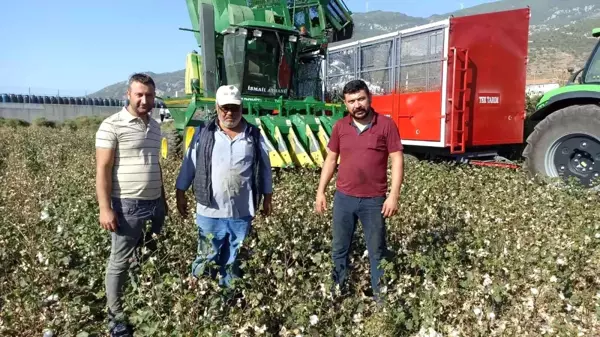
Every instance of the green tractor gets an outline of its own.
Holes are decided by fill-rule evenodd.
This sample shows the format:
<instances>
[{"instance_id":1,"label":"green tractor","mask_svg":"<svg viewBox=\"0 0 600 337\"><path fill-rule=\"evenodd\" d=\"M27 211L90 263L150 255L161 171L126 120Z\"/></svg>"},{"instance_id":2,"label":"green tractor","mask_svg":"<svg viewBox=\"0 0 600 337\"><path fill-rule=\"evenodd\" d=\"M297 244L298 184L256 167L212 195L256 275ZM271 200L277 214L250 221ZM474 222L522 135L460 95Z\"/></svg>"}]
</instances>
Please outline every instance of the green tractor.
<instances>
[{"instance_id":1,"label":"green tractor","mask_svg":"<svg viewBox=\"0 0 600 337\"><path fill-rule=\"evenodd\" d=\"M185 79L185 97L163 98L174 120L174 130L163 138L162 157L179 156L187 149L197 126L215 115L215 93L219 86L229 84L237 86L241 90L243 98L244 117L248 122L258 126L270 150L269 155L273 167L320 167L324 160L325 148L333 125L343 114L343 106L325 103L321 79L322 63L325 58L328 44L352 38L353 26L351 13L341 0L186 0L193 29L181 29L193 32L200 48L200 53L192 52L187 55Z\"/></svg>"},{"instance_id":2,"label":"green tractor","mask_svg":"<svg viewBox=\"0 0 600 337\"><path fill-rule=\"evenodd\" d=\"M548 92L542 96L536 107L536 112L528 119L537 124L527 139L527 145L523 153L526 165L534 176L556 178L578 182L586 188L600 189L600 121L600 40L594 48L584 67L576 72L569 68L572 75L566 85ZM600 37L600 28L595 28L592 34L595 38Z\"/></svg>"}]
</instances>

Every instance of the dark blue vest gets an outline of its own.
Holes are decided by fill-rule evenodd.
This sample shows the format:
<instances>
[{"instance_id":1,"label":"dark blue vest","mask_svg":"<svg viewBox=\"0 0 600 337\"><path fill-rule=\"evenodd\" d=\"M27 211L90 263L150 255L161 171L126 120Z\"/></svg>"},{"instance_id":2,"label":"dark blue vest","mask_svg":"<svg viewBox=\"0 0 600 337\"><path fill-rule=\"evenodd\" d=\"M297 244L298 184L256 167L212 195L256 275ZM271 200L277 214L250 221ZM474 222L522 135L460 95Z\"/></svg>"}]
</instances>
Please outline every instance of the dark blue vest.
<instances>
[{"instance_id":1,"label":"dark blue vest","mask_svg":"<svg viewBox=\"0 0 600 337\"><path fill-rule=\"evenodd\" d=\"M198 126L196 133L199 132L196 145L196 169L193 187L195 196L198 203L207 207L210 207L213 192L211 174L213 150L214 146L214 133L217 129L216 120L218 119L214 118L205 125ZM257 210L262 200L262 195L260 192L262 188L260 178L262 173L263 167L261 159L262 155L260 143L261 139L260 129L252 124L242 120L242 123L248 123L245 132L246 137L251 136L254 149L252 172L252 194L255 212Z\"/></svg>"}]
</instances>

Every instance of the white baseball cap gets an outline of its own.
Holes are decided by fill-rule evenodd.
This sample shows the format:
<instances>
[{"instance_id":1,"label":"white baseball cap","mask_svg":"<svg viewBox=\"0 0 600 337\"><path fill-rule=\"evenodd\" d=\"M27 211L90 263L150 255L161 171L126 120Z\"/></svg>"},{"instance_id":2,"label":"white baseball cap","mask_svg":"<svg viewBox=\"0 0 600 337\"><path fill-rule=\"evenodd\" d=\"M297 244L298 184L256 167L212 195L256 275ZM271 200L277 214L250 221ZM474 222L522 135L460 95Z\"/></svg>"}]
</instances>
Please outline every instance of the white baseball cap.
<instances>
[{"instance_id":1,"label":"white baseball cap","mask_svg":"<svg viewBox=\"0 0 600 337\"><path fill-rule=\"evenodd\" d=\"M220 87L219 87L216 93L216 103L221 106L229 104L241 105L241 94L239 90L235 86L231 85L225 85Z\"/></svg>"}]
</instances>

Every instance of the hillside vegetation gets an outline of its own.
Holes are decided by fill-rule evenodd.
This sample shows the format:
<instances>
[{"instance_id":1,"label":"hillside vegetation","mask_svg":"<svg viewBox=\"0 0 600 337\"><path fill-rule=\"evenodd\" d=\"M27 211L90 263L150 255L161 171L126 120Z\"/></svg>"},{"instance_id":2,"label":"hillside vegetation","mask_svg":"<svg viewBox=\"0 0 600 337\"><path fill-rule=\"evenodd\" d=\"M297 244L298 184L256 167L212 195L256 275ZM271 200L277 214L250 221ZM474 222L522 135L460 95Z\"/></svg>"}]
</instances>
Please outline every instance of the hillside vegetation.
<instances>
[{"instance_id":1,"label":"hillside vegetation","mask_svg":"<svg viewBox=\"0 0 600 337\"><path fill-rule=\"evenodd\" d=\"M183 219L175 213L174 187L179 161L162 162L171 211L156 251L149 253L126 290L126 306L139 336L591 336L600 334L599 309L600 227L600 196L575 189L558 189L533 183L523 171L419 162L407 162L398 215L390 219L387 226L390 254L385 264L386 305L378 309L364 294L369 283L366 249L360 225L352 252L351 295L334 301L327 294L330 284L331 212L321 217L313 213L314 192L318 182L318 171L280 172L275 175L274 213L270 218L259 217L243 249L245 277L238 286L239 299L219 290L215 282L204 278L195 283L188 274L196 249L196 231L192 216ZM109 234L98 226L98 211L94 189L94 127L57 127L13 125L0 128L0 179L3 185L0 191L0 309L0 336L41 336L45 328L53 331L55 336L105 336L104 270L110 249ZM328 197L331 202L334 184L330 185Z\"/></svg>"}]
</instances>

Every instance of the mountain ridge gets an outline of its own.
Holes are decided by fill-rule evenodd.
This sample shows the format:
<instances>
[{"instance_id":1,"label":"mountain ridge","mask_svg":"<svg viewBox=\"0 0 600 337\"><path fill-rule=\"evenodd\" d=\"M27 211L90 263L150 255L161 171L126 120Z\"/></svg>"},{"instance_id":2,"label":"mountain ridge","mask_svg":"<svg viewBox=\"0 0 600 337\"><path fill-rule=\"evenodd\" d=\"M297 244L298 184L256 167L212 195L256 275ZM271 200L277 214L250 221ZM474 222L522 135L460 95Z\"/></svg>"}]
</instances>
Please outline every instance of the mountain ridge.
<instances>
[{"instance_id":1,"label":"mountain ridge","mask_svg":"<svg viewBox=\"0 0 600 337\"><path fill-rule=\"evenodd\" d=\"M353 17L355 26L353 38L333 45L337 45L442 20L451 16L460 16L507 10L527 7L531 9L528 78L532 80L547 79L554 81L564 80L568 75L566 69L571 66L578 68L582 67L584 61L589 55L596 41L591 35L592 29L600 25L600 4L596 4L594 0L569 0L568 2L560 0L504 0L477 5L444 14L438 14L427 17L414 17L403 13L379 10L367 12L354 12ZM162 96L175 96L178 91L180 95L184 88L184 69L170 72L160 73L146 72L152 75L157 84L157 95ZM89 96L96 97L106 97L123 98L126 90L126 80L109 85Z\"/></svg>"}]
</instances>

